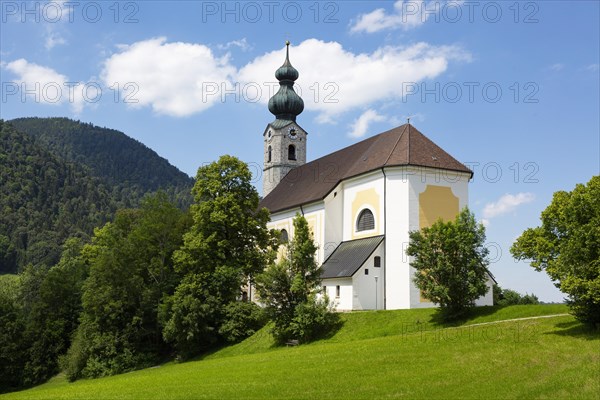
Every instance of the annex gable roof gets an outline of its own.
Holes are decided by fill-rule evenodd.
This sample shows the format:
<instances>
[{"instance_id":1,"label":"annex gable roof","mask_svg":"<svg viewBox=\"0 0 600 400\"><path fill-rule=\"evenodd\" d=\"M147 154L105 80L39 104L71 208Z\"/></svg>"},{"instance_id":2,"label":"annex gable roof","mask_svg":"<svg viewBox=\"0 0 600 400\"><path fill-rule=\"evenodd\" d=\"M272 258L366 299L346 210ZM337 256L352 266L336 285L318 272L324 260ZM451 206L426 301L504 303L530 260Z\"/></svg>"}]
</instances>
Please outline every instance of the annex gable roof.
<instances>
[{"instance_id":1,"label":"annex gable roof","mask_svg":"<svg viewBox=\"0 0 600 400\"><path fill-rule=\"evenodd\" d=\"M410 124L405 124L369 138L305 164L290 171L272 191L261 201L260 206L268 208L272 213L296 207L323 199L343 180L385 167L398 166L418 166L467 173L472 176L473 172L434 143Z\"/></svg>"},{"instance_id":2,"label":"annex gable roof","mask_svg":"<svg viewBox=\"0 0 600 400\"><path fill-rule=\"evenodd\" d=\"M383 235L342 242L321 266L322 271L321 276L322 279L335 278L352 277L369 258L381 243L385 239Z\"/></svg>"}]
</instances>

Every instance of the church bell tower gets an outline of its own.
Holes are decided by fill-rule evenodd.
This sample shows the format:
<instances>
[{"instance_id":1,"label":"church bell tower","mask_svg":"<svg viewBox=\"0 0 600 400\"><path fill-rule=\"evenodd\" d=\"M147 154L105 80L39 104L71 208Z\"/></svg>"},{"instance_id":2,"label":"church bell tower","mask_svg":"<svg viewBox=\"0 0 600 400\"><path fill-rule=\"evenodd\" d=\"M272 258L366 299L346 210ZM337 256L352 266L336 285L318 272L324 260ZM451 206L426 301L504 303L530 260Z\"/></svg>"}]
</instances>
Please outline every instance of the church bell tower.
<instances>
[{"instance_id":1,"label":"church bell tower","mask_svg":"<svg viewBox=\"0 0 600 400\"><path fill-rule=\"evenodd\" d=\"M306 163L306 151L307 133L296 122L296 118L304 109L303 99L293 89L294 81L298 80L299 74L289 61L289 41L286 41L286 58L284 64L276 70L275 75L280 84L279 91L269 100L268 107L270 112L275 115L276 119L268 124L263 134L264 140L263 194L265 198L278 184L290 170Z\"/></svg>"}]
</instances>

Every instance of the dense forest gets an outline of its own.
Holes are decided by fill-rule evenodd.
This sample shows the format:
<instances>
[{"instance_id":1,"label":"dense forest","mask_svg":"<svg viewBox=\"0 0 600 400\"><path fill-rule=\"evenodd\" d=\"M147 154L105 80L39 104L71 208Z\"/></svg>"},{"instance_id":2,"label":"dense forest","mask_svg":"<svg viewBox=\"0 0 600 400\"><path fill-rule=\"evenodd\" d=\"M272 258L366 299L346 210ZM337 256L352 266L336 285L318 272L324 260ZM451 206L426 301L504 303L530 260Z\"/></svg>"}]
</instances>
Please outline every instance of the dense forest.
<instances>
[{"instance_id":1,"label":"dense forest","mask_svg":"<svg viewBox=\"0 0 600 400\"><path fill-rule=\"evenodd\" d=\"M182 208L186 208L192 203L191 190L193 180L145 145L117 130L99 127L89 123L84 123L66 118L33 118L21 118L8 121L18 130L35 138L36 143L58 157L70 162L79 164L87 168L90 174L106 183L121 208L138 206L142 198L145 194L159 190L166 192L172 200Z\"/></svg>"},{"instance_id":2,"label":"dense forest","mask_svg":"<svg viewBox=\"0 0 600 400\"><path fill-rule=\"evenodd\" d=\"M27 118L8 122L0 121L0 274L15 272L29 264L50 266L58 262L63 242L70 237L90 238L95 227L99 227L112 218L118 209L138 206L145 195L158 190L164 191L173 202L185 210L191 202L191 190L193 180L143 145L119 132L62 118Z\"/></svg>"},{"instance_id":3,"label":"dense forest","mask_svg":"<svg viewBox=\"0 0 600 400\"><path fill-rule=\"evenodd\" d=\"M0 273L15 272L18 266L29 264L40 264L53 265L58 261L63 241L70 236L86 237L92 233L94 228L103 225L116 211L117 205L110 193L110 189L100 180L89 175L83 167L60 159L38 145L28 135L18 132L8 123L0 121L0 219Z\"/></svg>"}]
</instances>

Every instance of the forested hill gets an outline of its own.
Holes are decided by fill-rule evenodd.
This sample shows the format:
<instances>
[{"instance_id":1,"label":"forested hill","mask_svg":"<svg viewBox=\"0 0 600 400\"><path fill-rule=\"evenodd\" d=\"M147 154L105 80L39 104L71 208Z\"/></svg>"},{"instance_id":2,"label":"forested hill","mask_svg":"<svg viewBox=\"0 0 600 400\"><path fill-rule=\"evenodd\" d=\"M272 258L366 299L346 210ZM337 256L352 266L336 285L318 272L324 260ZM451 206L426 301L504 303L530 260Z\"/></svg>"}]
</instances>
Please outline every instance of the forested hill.
<instances>
[{"instance_id":1,"label":"forested hill","mask_svg":"<svg viewBox=\"0 0 600 400\"><path fill-rule=\"evenodd\" d=\"M0 120L0 273L12 272L28 263L52 265L58 261L62 243L70 236L89 236L95 227L102 226L116 211L117 203L110 193L110 188L99 179L90 176L84 167L64 161L39 145L28 135L17 131L9 124Z\"/></svg>"},{"instance_id":2,"label":"forested hill","mask_svg":"<svg viewBox=\"0 0 600 400\"><path fill-rule=\"evenodd\" d=\"M191 202L190 190L193 184L193 180L145 145L119 131L100 127L66 118L21 118L8 121L18 130L35 137L36 143L55 155L68 161L78 163L88 168L92 176L100 178L110 186L114 197L118 200L121 206L129 207L138 205L139 201L146 193L164 189L180 207L187 207Z\"/></svg>"},{"instance_id":3,"label":"forested hill","mask_svg":"<svg viewBox=\"0 0 600 400\"><path fill-rule=\"evenodd\" d=\"M112 218L117 209L137 207L145 195L162 189L183 210L191 204L193 180L143 144L118 131L62 118L22 118L1 122L0 153L0 273L13 272L29 263L53 265L58 261L62 245L67 238L73 236L91 236L95 227L99 227Z\"/></svg>"}]
</instances>

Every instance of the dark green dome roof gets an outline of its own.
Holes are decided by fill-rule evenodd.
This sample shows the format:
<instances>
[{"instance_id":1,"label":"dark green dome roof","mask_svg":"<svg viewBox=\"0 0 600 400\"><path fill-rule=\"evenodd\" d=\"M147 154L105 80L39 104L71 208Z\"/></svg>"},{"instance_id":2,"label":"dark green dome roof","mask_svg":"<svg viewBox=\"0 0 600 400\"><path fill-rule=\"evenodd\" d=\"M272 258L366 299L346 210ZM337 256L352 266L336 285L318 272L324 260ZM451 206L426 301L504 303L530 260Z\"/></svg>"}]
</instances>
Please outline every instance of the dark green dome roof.
<instances>
[{"instance_id":1,"label":"dark green dome roof","mask_svg":"<svg viewBox=\"0 0 600 400\"><path fill-rule=\"evenodd\" d=\"M277 93L269 99L268 107L270 112L275 115L277 119L288 120L295 121L297 115L298 115L304 110L304 103L302 99L293 89L294 81L299 78L299 73L291 64L289 60L289 42L286 42L286 58L284 63L275 73L275 77L280 81L280 87Z\"/></svg>"}]
</instances>

